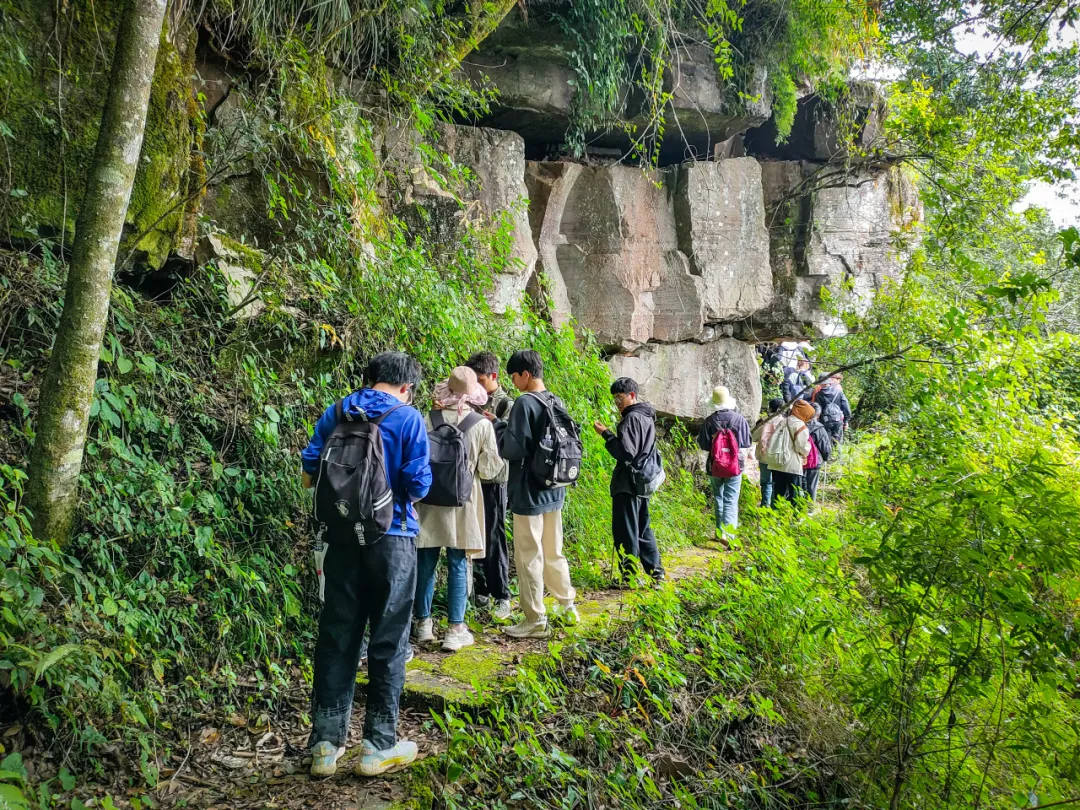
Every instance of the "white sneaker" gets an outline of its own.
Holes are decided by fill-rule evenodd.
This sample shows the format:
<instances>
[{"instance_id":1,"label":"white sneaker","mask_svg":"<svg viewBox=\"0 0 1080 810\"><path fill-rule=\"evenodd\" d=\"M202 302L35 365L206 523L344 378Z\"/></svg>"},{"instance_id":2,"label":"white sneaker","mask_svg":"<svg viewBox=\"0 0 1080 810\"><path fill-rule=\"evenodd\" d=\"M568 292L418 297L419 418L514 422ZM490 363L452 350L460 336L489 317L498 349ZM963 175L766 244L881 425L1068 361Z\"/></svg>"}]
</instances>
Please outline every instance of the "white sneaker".
<instances>
[{"instance_id":1,"label":"white sneaker","mask_svg":"<svg viewBox=\"0 0 1080 810\"><path fill-rule=\"evenodd\" d=\"M413 646L409 643L405 657L404 663L407 664L411 662L414 658L415 654Z\"/></svg>"},{"instance_id":2,"label":"white sneaker","mask_svg":"<svg viewBox=\"0 0 1080 810\"><path fill-rule=\"evenodd\" d=\"M502 622L509 621L512 617L512 610L510 601L507 598L502 600L498 600L492 613L492 619L498 622Z\"/></svg>"},{"instance_id":3,"label":"white sneaker","mask_svg":"<svg viewBox=\"0 0 1080 810\"><path fill-rule=\"evenodd\" d=\"M429 643L437 640L433 632L433 624L432 620L429 616L428 618L414 620L413 633L414 640L420 643Z\"/></svg>"},{"instance_id":4,"label":"white sneaker","mask_svg":"<svg viewBox=\"0 0 1080 810\"><path fill-rule=\"evenodd\" d=\"M408 765L415 760L418 752L417 746L414 742L403 740L391 748L379 751L372 750L364 754L354 770L357 775L371 777L380 775L390 770Z\"/></svg>"},{"instance_id":5,"label":"white sneaker","mask_svg":"<svg viewBox=\"0 0 1080 810\"><path fill-rule=\"evenodd\" d=\"M456 630L452 627L448 629L441 646L442 651L453 652L465 647L474 644L474 638L470 631L466 627L462 626L460 630Z\"/></svg>"},{"instance_id":6,"label":"white sneaker","mask_svg":"<svg viewBox=\"0 0 1080 810\"><path fill-rule=\"evenodd\" d=\"M514 638L529 638L544 639L550 637L550 631L548 627L546 618L535 622L530 622L526 620L514 625L503 628L503 632L507 635Z\"/></svg>"},{"instance_id":7,"label":"white sneaker","mask_svg":"<svg viewBox=\"0 0 1080 810\"><path fill-rule=\"evenodd\" d=\"M338 760L345 752L345 747L335 747L331 742L321 741L311 749L312 757L310 772L313 777L328 777L336 774L336 764Z\"/></svg>"},{"instance_id":8,"label":"white sneaker","mask_svg":"<svg viewBox=\"0 0 1080 810\"><path fill-rule=\"evenodd\" d=\"M580 615L575 605L572 603L568 605L557 605L555 608L555 616L561 619L568 625L577 625L580 621Z\"/></svg>"}]
</instances>

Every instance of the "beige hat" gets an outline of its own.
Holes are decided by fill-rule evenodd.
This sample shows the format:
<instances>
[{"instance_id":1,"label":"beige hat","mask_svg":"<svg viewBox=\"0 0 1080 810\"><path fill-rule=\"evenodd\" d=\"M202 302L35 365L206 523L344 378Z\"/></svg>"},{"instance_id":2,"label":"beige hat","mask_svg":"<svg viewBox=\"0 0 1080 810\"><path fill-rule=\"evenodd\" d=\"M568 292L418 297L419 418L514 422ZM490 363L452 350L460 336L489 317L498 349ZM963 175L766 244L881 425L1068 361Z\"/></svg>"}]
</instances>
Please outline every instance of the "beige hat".
<instances>
[{"instance_id":1,"label":"beige hat","mask_svg":"<svg viewBox=\"0 0 1080 810\"><path fill-rule=\"evenodd\" d=\"M712 397L712 404L719 409L728 409L732 410L736 409L737 405L736 399L731 395L727 387L723 386L718 386L713 390Z\"/></svg>"},{"instance_id":2,"label":"beige hat","mask_svg":"<svg viewBox=\"0 0 1080 810\"><path fill-rule=\"evenodd\" d=\"M467 405L483 406L488 400L487 392L479 383L474 370L465 366L458 366L451 371L446 381L438 383L434 390L434 400L443 403L444 409L456 406L460 412Z\"/></svg>"}]
</instances>

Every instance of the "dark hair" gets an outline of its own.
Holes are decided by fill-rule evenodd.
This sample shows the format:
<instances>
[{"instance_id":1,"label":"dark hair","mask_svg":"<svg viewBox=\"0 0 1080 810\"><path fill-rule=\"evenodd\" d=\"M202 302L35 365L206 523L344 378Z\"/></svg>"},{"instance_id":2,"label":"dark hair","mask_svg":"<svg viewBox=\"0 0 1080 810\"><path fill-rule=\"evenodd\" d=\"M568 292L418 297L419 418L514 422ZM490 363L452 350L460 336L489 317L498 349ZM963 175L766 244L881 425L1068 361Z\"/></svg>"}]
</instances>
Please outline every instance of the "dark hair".
<instances>
[{"instance_id":1,"label":"dark hair","mask_svg":"<svg viewBox=\"0 0 1080 810\"><path fill-rule=\"evenodd\" d=\"M520 350L513 353L510 357L507 363L506 368L507 373L511 375L516 373L529 372L534 378L543 379L543 362L538 352L534 350Z\"/></svg>"},{"instance_id":2,"label":"dark hair","mask_svg":"<svg viewBox=\"0 0 1080 810\"><path fill-rule=\"evenodd\" d=\"M364 374L364 384L370 386L380 383L386 383L395 385L418 384L421 377L421 368L418 362L407 353L390 351L381 353L373 357L369 361Z\"/></svg>"},{"instance_id":3,"label":"dark hair","mask_svg":"<svg viewBox=\"0 0 1080 810\"><path fill-rule=\"evenodd\" d=\"M769 400L768 406L769 413L774 413L780 410L784 406L784 401L780 398L773 398Z\"/></svg>"},{"instance_id":4,"label":"dark hair","mask_svg":"<svg viewBox=\"0 0 1080 810\"><path fill-rule=\"evenodd\" d=\"M499 363L498 358L493 352L487 351L482 351L473 355L466 361L465 366L471 369L478 375L489 375L496 374L499 369Z\"/></svg>"},{"instance_id":5,"label":"dark hair","mask_svg":"<svg viewBox=\"0 0 1080 810\"><path fill-rule=\"evenodd\" d=\"M638 385L636 381L628 377L620 377L613 382L610 387L610 392L612 395L621 394L638 394Z\"/></svg>"}]
</instances>

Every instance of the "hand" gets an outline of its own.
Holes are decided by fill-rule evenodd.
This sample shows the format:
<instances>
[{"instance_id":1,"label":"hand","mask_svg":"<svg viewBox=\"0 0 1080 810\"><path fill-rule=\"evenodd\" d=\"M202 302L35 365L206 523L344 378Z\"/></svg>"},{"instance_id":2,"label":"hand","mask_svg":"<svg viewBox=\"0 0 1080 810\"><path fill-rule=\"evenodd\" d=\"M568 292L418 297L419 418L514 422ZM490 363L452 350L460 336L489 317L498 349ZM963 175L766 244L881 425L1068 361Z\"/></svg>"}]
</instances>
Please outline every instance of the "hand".
<instances>
[{"instance_id":1,"label":"hand","mask_svg":"<svg viewBox=\"0 0 1080 810\"><path fill-rule=\"evenodd\" d=\"M491 422L496 422L497 418L495 414L489 411L485 410L481 414Z\"/></svg>"},{"instance_id":2,"label":"hand","mask_svg":"<svg viewBox=\"0 0 1080 810\"><path fill-rule=\"evenodd\" d=\"M436 410L445 410L445 407L442 401L438 400L433 400L433 408Z\"/></svg>"},{"instance_id":3,"label":"hand","mask_svg":"<svg viewBox=\"0 0 1080 810\"><path fill-rule=\"evenodd\" d=\"M608 430L607 426L603 423L599 421L595 421L593 427L597 434L602 436Z\"/></svg>"}]
</instances>

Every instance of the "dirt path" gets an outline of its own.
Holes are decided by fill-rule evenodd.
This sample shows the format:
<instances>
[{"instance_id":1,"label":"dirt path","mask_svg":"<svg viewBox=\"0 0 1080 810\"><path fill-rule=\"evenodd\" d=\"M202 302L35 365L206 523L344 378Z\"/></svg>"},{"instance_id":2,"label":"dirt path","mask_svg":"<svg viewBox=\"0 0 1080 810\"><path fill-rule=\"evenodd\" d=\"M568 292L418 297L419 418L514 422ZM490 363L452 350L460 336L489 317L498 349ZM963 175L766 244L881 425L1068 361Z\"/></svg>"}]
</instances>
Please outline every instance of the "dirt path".
<instances>
[{"instance_id":1,"label":"dirt path","mask_svg":"<svg viewBox=\"0 0 1080 810\"><path fill-rule=\"evenodd\" d=\"M177 753L171 767L164 768L156 797L163 807L278 808L310 807L325 810L389 810L403 793L401 775L367 781L352 775L352 765L362 736L363 686L357 687L358 704L352 718L348 750L334 779L316 781L308 777L306 752L309 687L298 678L296 686L279 700L276 716L218 718L187 731L186 752ZM512 641L493 626L473 626L477 644L454 653L442 653L435 649L421 649L408 667L399 734L418 743L423 758L441 753L444 738L429 714L448 705L470 705L477 701L475 686L495 687L533 656L544 656L548 641ZM556 637L596 633L607 624L627 617L626 591L602 590L579 594L580 625L558 630ZM722 549L693 547L666 554L666 565L670 579L679 579L700 571L722 556Z\"/></svg>"}]
</instances>

